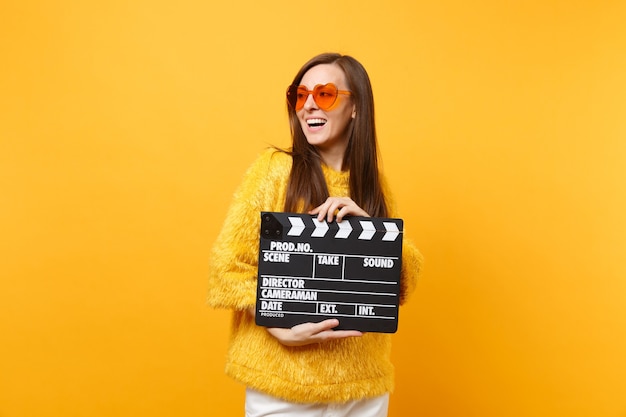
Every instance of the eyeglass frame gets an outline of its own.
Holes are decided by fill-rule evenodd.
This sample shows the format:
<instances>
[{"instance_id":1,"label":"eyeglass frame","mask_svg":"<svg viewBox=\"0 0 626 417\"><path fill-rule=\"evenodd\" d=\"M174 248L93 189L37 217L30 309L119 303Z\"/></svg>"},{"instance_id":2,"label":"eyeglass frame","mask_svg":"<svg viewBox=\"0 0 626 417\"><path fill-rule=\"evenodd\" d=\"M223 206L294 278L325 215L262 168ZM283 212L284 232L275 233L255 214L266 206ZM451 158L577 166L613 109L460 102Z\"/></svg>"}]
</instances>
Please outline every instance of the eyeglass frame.
<instances>
[{"instance_id":1,"label":"eyeglass frame","mask_svg":"<svg viewBox=\"0 0 626 417\"><path fill-rule=\"evenodd\" d=\"M286 93L287 103L296 111L301 110L304 106L310 95L313 95L313 98L317 106L324 111L328 111L333 109L339 103L338 99L339 95L344 95L351 96L353 92L346 90L341 90L333 83L329 83L325 84L318 84L310 91L306 86L293 84L288 87ZM319 95L322 89L328 87L332 87L336 92L333 102L328 106L321 107L315 97ZM298 106L298 93L306 93L306 97L302 102L301 106ZM290 99L293 93L295 98L293 101Z\"/></svg>"}]
</instances>

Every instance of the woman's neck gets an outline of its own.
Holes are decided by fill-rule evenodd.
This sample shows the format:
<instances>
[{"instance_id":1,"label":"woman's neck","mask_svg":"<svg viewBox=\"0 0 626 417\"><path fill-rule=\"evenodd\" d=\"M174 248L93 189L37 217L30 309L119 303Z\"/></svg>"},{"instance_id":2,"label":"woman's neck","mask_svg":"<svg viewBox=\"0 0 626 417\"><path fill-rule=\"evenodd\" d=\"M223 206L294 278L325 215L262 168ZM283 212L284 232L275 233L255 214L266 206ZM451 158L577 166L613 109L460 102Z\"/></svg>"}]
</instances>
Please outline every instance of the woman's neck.
<instances>
[{"instance_id":1,"label":"woman's neck","mask_svg":"<svg viewBox=\"0 0 626 417\"><path fill-rule=\"evenodd\" d=\"M316 148L319 154L323 163L330 168L336 171L340 172L343 170L343 166L345 151L343 148L339 149L335 147L330 149L324 149Z\"/></svg>"}]
</instances>

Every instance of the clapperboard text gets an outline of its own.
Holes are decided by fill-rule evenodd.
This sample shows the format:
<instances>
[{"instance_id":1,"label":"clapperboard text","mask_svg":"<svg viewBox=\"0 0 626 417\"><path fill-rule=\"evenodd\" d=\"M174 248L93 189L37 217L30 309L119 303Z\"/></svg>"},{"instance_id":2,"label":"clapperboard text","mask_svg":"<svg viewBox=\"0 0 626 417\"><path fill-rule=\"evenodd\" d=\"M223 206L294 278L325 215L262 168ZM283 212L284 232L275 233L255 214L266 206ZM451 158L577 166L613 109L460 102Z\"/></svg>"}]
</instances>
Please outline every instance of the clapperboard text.
<instances>
[{"instance_id":1,"label":"clapperboard text","mask_svg":"<svg viewBox=\"0 0 626 417\"><path fill-rule=\"evenodd\" d=\"M393 332L397 330L403 224L401 219L358 217L345 218L342 222L319 222L315 217L302 214L263 212L261 218L259 265L257 292L256 321L259 325L273 327L290 327L299 323L320 321L327 318L339 318L340 328L379 332Z\"/></svg>"}]
</instances>

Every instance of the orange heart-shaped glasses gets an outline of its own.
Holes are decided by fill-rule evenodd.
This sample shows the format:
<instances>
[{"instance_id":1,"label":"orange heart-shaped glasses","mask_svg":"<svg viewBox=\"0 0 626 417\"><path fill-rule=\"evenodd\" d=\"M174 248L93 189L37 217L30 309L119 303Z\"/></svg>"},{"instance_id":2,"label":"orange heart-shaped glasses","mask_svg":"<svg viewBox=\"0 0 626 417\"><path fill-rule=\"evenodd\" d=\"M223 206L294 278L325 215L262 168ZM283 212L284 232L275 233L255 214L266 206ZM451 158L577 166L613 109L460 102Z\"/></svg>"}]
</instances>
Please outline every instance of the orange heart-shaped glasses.
<instances>
[{"instance_id":1,"label":"orange heart-shaped glasses","mask_svg":"<svg viewBox=\"0 0 626 417\"><path fill-rule=\"evenodd\" d=\"M300 85L299 86L293 85L289 86L287 90L287 102L297 111L303 108L309 96L312 95L315 102L319 108L325 111L331 110L340 102L337 99L339 95L351 95L351 91L339 90L332 82L324 85L319 84L314 87L313 90L308 90L306 86Z\"/></svg>"}]
</instances>

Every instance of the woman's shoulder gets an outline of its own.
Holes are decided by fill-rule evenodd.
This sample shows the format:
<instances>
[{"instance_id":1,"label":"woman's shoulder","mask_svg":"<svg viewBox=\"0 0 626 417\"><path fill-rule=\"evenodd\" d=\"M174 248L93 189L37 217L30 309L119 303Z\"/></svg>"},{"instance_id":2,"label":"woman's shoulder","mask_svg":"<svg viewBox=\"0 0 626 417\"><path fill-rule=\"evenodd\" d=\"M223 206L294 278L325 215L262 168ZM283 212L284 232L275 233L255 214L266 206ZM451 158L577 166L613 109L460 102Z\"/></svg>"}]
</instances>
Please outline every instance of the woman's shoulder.
<instances>
[{"instance_id":1,"label":"woman's shoulder","mask_svg":"<svg viewBox=\"0 0 626 417\"><path fill-rule=\"evenodd\" d=\"M274 187L278 184L287 180L291 171L291 156L285 152L275 148L267 148L258 154L256 158L249 166L245 172L244 179L244 183L252 187L258 187L265 184L269 187Z\"/></svg>"},{"instance_id":2,"label":"woman's shoulder","mask_svg":"<svg viewBox=\"0 0 626 417\"><path fill-rule=\"evenodd\" d=\"M249 172L254 172L260 175L269 175L273 176L276 175L281 176L290 172L292 164L292 156L287 152L278 148L270 147L263 150L258 156L250 168Z\"/></svg>"}]
</instances>

